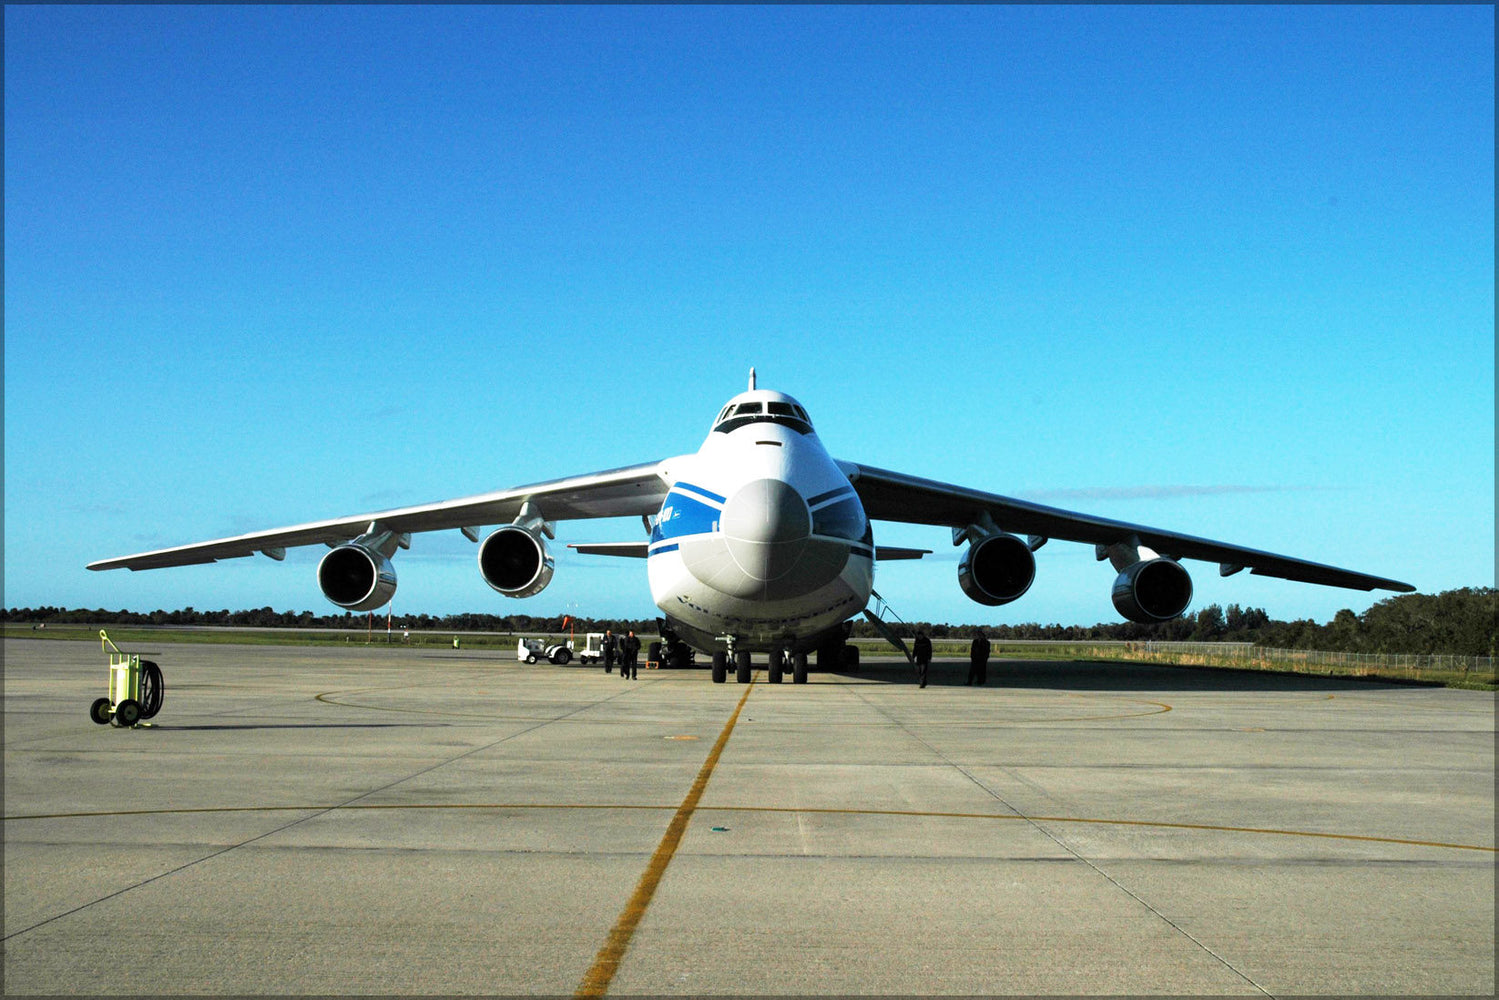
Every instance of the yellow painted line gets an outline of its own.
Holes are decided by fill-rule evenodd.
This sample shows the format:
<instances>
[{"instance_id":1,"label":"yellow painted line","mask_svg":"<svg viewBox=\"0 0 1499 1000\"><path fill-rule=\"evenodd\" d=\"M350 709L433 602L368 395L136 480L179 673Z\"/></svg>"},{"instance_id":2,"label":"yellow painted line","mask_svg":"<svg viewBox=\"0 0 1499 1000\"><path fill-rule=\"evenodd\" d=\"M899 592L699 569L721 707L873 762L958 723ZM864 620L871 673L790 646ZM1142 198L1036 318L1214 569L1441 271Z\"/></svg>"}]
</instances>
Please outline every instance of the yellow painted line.
<instances>
[{"instance_id":1,"label":"yellow painted line","mask_svg":"<svg viewBox=\"0 0 1499 1000\"><path fill-rule=\"evenodd\" d=\"M644 915L667 868L680 844L687 827L758 677L756 673L724 727L682 803L677 810L638 884L575 993L576 997L601 997L606 994L636 929Z\"/></svg>"}]
</instances>

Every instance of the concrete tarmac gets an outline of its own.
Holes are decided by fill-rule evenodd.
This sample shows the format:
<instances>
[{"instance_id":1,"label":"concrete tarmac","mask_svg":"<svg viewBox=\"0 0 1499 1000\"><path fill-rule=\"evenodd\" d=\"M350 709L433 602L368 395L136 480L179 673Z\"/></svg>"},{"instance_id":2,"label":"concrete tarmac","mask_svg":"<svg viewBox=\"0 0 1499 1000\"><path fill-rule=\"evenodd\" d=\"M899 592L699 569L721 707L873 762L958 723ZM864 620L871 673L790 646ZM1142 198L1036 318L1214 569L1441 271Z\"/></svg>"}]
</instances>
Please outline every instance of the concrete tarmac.
<instances>
[{"instance_id":1,"label":"concrete tarmac","mask_svg":"<svg viewBox=\"0 0 1499 1000\"><path fill-rule=\"evenodd\" d=\"M152 729L122 730L89 722L88 705L105 692L106 662L96 646L66 641L4 641L4 984L6 994L1191 994L1195 995L1488 994L1495 992L1495 695L1294 676L1113 664L995 661L987 688L965 688L966 663L939 660L924 691L903 662L872 660L856 675L813 674L809 685L712 685L707 671L648 671L629 682L594 667L526 666L501 653L426 648L167 645L140 651L163 666L167 699Z\"/></svg>"}]
</instances>

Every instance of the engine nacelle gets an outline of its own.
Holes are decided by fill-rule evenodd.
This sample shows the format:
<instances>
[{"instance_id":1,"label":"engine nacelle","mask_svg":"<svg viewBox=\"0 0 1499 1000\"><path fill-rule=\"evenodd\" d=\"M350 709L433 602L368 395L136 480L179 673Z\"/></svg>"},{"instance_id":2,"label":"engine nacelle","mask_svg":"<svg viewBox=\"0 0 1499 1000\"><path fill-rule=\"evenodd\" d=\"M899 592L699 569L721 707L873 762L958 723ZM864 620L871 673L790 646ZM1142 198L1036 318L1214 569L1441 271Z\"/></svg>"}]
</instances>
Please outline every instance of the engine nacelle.
<instances>
[{"instance_id":1,"label":"engine nacelle","mask_svg":"<svg viewBox=\"0 0 1499 1000\"><path fill-rule=\"evenodd\" d=\"M1193 591L1189 574L1180 564L1170 559L1157 557L1136 562L1120 572L1113 585L1112 598L1116 610L1126 619L1143 624L1154 624L1169 621L1179 617L1190 603Z\"/></svg>"},{"instance_id":2,"label":"engine nacelle","mask_svg":"<svg viewBox=\"0 0 1499 1000\"><path fill-rule=\"evenodd\" d=\"M1035 574L1035 561L1031 549L1026 542L1011 534L999 532L978 539L963 553L958 570L959 585L969 598L981 604L996 606L1010 602L1022 596L1032 584Z\"/></svg>"},{"instance_id":3,"label":"engine nacelle","mask_svg":"<svg viewBox=\"0 0 1499 1000\"><path fill-rule=\"evenodd\" d=\"M533 596L546 588L553 577L554 563L539 530L531 530L516 523L497 529L486 537L479 549L478 562L481 574L490 588L508 597L523 598Z\"/></svg>"},{"instance_id":4,"label":"engine nacelle","mask_svg":"<svg viewBox=\"0 0 1499 1000\"><path fill-rule=\"evenodd\" d=\"M385 605L391 600L397 585L396 575L388 558L379 551L356 540L334 547L320 561L317 572L318 583L323 593L332 603L352 611L370 611Z\"/></svg>"}]
</instances>

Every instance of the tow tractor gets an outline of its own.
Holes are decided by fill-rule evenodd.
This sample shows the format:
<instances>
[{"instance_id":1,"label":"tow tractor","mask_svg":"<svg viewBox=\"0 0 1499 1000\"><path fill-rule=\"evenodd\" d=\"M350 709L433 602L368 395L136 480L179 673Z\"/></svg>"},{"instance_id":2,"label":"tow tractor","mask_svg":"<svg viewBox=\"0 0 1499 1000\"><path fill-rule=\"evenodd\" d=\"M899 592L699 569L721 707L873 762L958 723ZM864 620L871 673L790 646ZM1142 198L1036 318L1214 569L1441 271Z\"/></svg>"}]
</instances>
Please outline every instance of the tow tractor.
<instances>
[{"instance_id":1,"label":"tow tractor","mask_svg":"<svg viewBox=\"0 0 1499 1000\"><path fill-rule=\"evenodd\" d=\"M549 644L543 639L527 639L523 638L518 641L517 659L532 665L543 658L556 665L566 665L573 657L573 639L562 643Z\"/></svg>"}]
</instances>

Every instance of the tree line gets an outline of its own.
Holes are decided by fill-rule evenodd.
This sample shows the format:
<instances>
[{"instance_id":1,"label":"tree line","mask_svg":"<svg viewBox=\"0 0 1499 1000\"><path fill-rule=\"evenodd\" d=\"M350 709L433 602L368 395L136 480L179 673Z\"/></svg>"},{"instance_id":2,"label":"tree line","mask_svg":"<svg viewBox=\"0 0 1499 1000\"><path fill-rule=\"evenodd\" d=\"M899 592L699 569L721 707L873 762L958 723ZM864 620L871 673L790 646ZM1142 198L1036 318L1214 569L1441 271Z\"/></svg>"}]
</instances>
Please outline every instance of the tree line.
<instances>
[{"instance_id":1,"label":"tree line","mask_svg":"<svg viewBox=\"0 0 1499 1000\"><path fill-rule=\"evenodd\" d=\"M1070 641L1127 641L1246 642L1265 647L1346 652L1494 656L1499 634L1499 591L1494 588L1465 588L1434 594L1406 594L1382 600L1361 614L1343 608L1327 624L1308 619L1287 621L1271 619L1263 609L1211 604L1175 620L1153 626L1130 622L1097 624L1093 626L1028 624L981 626L990 639ZM926 627L931 637L968 637L978 625L961 626L912 624L911 628ZM871 624L863 621L855 625L855 635L877 635Z\"/></svg>"},{"instance_id":2,"label":"tree line","mask_svg":"<svg viewBox=\"0 0 1499 1000\"><path fill-rule=\"evenodd\" d=\"M1124 622L1087 626L1051 624L984 625L917 622L896 624L896 631L907 636L922 628L933 638L967 638L980 628L993 640L1095 641L1099 640L1245 642L1268 647L1378 653L1495 655L1499 591L1494 588L1465 588L1434 594L1406 594L1382 600L1361 614L1343 608L1330 622L1273 620L1263 609L1211 604L1171 622L1153 625ZM150 613L49 607L0 609L0 621L11 623L182 626L196 625L287 628L383 630L388 625L385 614L350 613L317 615L310 611L276 611L270 607L239 611L157 610ZM632 629L643 635L657 630L656 619L607 619L466 613L437 616L422 614L389 617L390 628L426 631L558 633ZM853 625L854 637L877 637L874 625L861 619Z\"/></svg>"}]
</instances>

